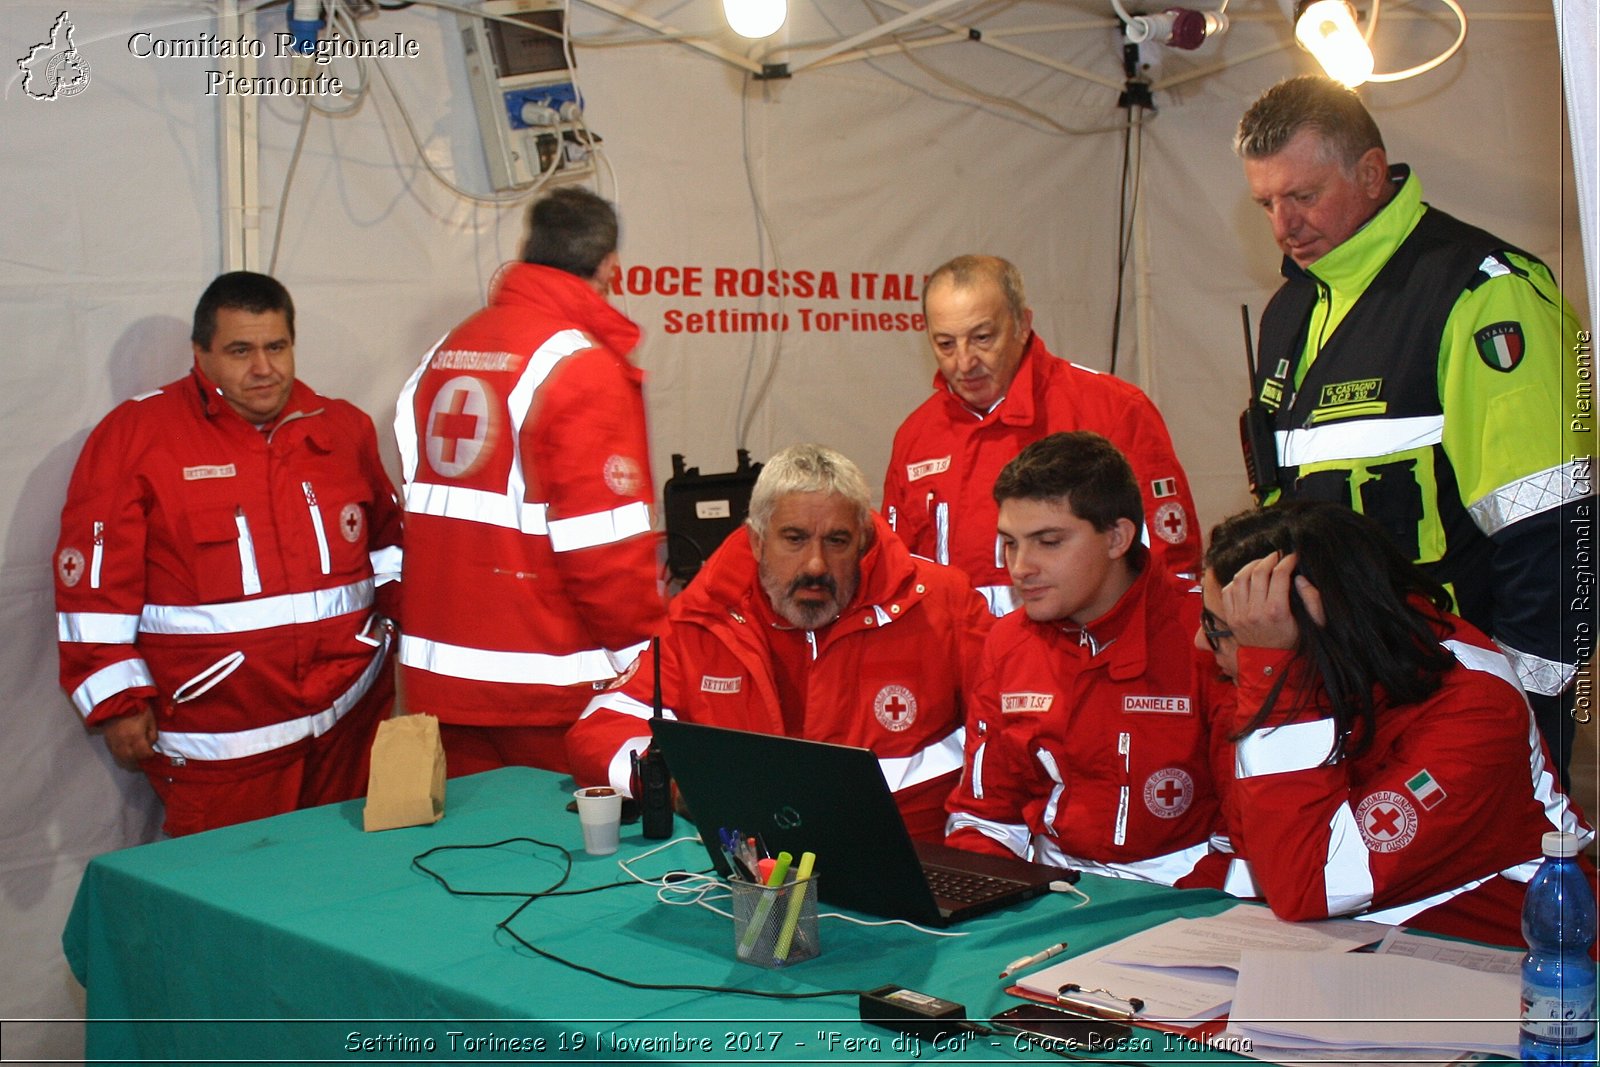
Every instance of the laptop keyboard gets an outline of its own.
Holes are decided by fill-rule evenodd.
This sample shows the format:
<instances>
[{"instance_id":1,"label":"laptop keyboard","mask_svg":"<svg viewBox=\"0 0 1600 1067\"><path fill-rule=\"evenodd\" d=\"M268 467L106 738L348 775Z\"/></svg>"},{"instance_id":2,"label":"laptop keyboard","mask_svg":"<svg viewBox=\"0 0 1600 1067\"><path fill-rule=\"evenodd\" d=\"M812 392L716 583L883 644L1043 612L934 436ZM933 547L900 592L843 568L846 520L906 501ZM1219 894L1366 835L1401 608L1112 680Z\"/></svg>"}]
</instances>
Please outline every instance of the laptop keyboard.
<instances>
[{"instance_id":1,"label":"laptop keyboard","mask_svg":"<svg viewBox=\"0 0 1600 1067\"><path fill-rule=\"evenodd\" d=\"M1012 879L929 865L923 865L929 886L935 897L963 903L975 903L985 901L1012 891L1026 883Z\"/></svg>"}]
</instances>

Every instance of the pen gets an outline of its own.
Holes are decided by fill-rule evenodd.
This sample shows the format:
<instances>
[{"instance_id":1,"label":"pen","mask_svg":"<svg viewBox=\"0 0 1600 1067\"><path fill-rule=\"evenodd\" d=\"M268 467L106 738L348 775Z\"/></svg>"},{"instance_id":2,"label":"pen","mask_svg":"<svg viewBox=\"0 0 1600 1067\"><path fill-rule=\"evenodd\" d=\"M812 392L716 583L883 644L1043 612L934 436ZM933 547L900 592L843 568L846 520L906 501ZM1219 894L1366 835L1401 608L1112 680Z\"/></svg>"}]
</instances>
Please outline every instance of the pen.
<instances>
[{"instance_id":1,"label":"pen","mask_svg":"<svg viewBox=\"0 0 1600 1067\"><path fill-rule=\"evenodd\" d=\"M1024 968L1030 967L1053 957L1065 951L1068 945L1065 941L1051 946L1037 953L1015 960L999 973L999 978L1004 979Z\"/></svg>"}]
</instances>

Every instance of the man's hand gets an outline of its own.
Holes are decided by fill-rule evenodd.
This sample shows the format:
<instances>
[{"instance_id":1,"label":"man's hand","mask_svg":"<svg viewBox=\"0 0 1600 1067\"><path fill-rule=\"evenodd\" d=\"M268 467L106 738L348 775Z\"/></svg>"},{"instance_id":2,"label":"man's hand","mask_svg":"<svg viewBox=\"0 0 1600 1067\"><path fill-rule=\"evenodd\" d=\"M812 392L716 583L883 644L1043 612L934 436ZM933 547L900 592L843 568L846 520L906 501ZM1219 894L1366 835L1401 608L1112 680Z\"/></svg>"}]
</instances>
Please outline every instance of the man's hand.
<instances>
[{"instance_id":1,"label":"man's hand","mask_svg":"<svg viewBox=\"0 0 1600 1067\"><path fill-rule=\"evenodd\" d=\"M1222 607L1227 627L1240 645L1262 648L1287 650L1295 647L1299 636L1299 626L1291 610L1291 587L1298 593L1311 620L1319 627L1326 623L1320 593L1303 575L1296 575L1297 555L1274 552L1243 566L1221 593Z\"/></svg>"},{"instance_id":2,"label":"man's hand","mask_svg":"<svg viewBox=\"0 0 1600 1067\"><path fill-rule=\"evenodd\" d=\"M120 766L132 770L137 770L141 761L152 757L156 754L153 746L158 736L154 706L146 702L141 709L130 714L108 720L103 727L103 733L109 751Z\"/></svg>"}]
</instances>

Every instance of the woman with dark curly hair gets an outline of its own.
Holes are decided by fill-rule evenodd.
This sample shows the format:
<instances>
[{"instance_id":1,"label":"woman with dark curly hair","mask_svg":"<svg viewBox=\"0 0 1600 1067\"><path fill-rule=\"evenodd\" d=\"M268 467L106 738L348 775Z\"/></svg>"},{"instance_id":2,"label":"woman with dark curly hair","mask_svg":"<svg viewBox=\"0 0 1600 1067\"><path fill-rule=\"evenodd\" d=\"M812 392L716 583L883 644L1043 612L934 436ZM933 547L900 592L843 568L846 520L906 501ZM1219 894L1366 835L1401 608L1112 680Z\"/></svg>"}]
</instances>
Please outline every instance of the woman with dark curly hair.
<instances>
[{"instance_id":1,"label":"woman with dark curly hair","mask_svg":"<svg viewBox=\"0 0 1600 1067\"><path fill-rule=\"evenodd\" d=\"M1506 944L1518 944L1522 891L1537 865L1544 831L1562 829L1594 837L1561 790L1511 665L1485 635L1448 611L1449 594L1404 557L1372 521L1340 505L1297 502L1236 515L1213 529L1202 583L1204 609L1196 646L1209 648L1228 680L1217 722L1233 746L1234 779L1223 804L1227 838L1183 885L1218 884L1237 895L1263 897L1279 917L1298 921L1350 914Z\"/></svg>"}]
</instances>

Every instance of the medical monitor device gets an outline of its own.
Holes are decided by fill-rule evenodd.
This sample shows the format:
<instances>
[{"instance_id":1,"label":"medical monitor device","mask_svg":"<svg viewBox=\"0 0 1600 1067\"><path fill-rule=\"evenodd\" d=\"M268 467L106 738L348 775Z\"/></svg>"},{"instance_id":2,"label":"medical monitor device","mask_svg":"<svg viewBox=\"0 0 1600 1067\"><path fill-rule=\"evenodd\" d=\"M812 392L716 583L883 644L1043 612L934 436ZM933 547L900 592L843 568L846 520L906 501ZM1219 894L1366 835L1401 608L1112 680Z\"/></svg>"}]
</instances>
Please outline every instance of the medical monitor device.
<instances>
[{"instance_id":1,"label":"medical monitor device","mask_svg":"<svg viewBox=\"0 0 1600 1067\"><path fill-rule=\"evenodd\" d=\"M463 14L458 16L468 76L492 186L501 192L588 177L594 171L590 147L599 141L583 124L582 102L575 87L563 38L566 28L563 0L481 0L477 10L496 19ZM526 24L526 30L500 18Z\"/></svg>"}]
</instances>

